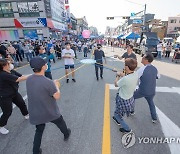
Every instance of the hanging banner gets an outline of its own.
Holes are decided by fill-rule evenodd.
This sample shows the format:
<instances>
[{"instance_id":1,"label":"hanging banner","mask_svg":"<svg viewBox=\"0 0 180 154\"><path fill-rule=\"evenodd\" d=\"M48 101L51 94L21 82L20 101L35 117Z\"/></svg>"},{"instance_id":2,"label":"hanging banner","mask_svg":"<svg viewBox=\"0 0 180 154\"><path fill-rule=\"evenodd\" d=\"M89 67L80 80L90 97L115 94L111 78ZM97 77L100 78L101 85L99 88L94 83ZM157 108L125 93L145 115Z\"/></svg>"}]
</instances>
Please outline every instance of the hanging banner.
<instances>
[{"instance_id":1,"label":"hanging banner","mask_svg":"<svg viewBox=\"0 0 180 154\"><path fill-rule=\"evenodd\" d=\"M31 27L47 27L47 23L46 18L22 18L20 19L14 19L14 21L16 28L23 28L26 27L24 28Z\"/></svg>"},{"instance_id":2,"label":"hanging banner","mask_svg":"<svg viewBox=\"0 0 180 154\"><path fill-rule=\"evenodd\" d=\"M56 21L49 19L47 21L48 23L48 27L54 29L62 30L63 31L67 29L67 26L66 25Z\"/></svg>"}]
</instances>

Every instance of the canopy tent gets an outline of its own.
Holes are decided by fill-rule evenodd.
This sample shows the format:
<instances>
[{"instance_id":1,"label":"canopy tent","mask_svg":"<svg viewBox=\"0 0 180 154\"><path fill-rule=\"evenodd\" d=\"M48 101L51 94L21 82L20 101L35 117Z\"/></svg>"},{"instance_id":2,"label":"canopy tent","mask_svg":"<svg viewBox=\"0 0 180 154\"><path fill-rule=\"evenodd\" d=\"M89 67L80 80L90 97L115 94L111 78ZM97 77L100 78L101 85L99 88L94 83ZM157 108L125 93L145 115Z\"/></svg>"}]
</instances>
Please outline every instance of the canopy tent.
<instances>
[{"instance_id":1,"label":"canopy tent","mask_svg":"<svg viewBox=\"0 0 180 154\"><path fill-rule=\"evenodd\" d=\"M178 43L180 43L180 36L179 36L176 41Z\"/></svg>"},{"instance_id":2,"label":"canopy tent","mask_svg":"<svg viewBox=\"0 0 180 154\"><path fill-rule=\"evenodd\" d=\"M118 36L119 35L114 35L110 37L116 39Z\"/></svg>"},{"instance_id":3,"label":"canopy tent","mask_svg":"<svg viewBox=\"0 0 180 154\"><path fill-rule=\"evenodd\" d=\"M137 34L133 32L129 32L129 33L123 36L122 38L125 39L136 39L140 38L140 35Z\"/></svg>"},{"instance_id":4,"label":"canopy tent","mask_svg":"<svg viewBox=\"0 0 180 154\"><path fill-rule=\"evenodd\" d=\"M118 36L117 39L121 39L124 35L122 34Z\"/></svg>"},{"instance_id":5,"label":"canopy tent","mask_svg":"<svg viewBox=\"0 0 180 154\"><path fill-rule=\"evenodd\" d=\"M99 36L92 35L89 37L93 39L94 38L98 38Z\"/></svg>"}]
</instances>

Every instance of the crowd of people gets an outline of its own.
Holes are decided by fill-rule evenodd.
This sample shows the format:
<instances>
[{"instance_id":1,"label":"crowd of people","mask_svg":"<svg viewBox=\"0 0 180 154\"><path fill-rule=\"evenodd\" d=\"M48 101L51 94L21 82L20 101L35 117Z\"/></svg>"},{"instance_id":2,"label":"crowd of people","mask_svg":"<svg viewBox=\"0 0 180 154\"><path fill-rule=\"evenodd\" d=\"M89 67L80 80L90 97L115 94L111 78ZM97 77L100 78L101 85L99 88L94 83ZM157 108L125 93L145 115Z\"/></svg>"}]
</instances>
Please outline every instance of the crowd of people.
<instances>
[{"instance_id":1,"label":"crowd of people","mask_svg":"<svg viewBox=\"0 0 180 154\"><path fill-rule=\"evenodd\" d=\"M79 40L70 42L60 41L50 41L44 42L36 41L14 42L10 42L7 48L1 44L0 49L0 105L3 113L0 119L0 134L7 134L10 132L5 127L12 112L12 102L18 106L25 119L30 119L30 123L36 126L33 147L33 154L38 154L42 152L41 148L41 143L43 132L45 128L45 124L50 122L56 125L64 135L64 140L67 141L72 131L67 126L58 108L56 100L60 99L60 84L58 80L52 81L51 67L51 63L56 61L55 57L64 59L66 82L69 83L69 68L71 71L72 77L72 81L76 82L74 71L74 59L77 58L77 52L84 52L84 58L87 58L87 53L91 51L94 56L94 60L96 60L95 67L95 74L98 81L99 79L99 74L98 70L100 69L100 76L103 80L103 63L106 62L105 54L102 49L102 45L93 40L85 42ZM127 51L122 56L118 55L114 55L114 58L125 59L124 66L124 71L117 72L114 85L119 88L116 97L116 107L112 119L119 125L121 125L120 132L125 133L131 132L131 129L123 118L125 115L129 116L135 114L135 100L143 97L147 100L150 110L152 121L153 123L157 123L157 117L156 110L153 99L155 95L156 81L159 77L157 68L151 64L154 58L151 53L146 53L143 57L141 62L144 66L135 71L137 67L137 58L133 51L133 45L127 45ZM22 75L14 70L12 64L19 63L25 59L26 57L34 73L30 75ZM22 97L18 91L18 83L27 79L26 84L28 100L28 109ZM135 88L139 85L138 89Z\"/></svg>"},{"instance_id":2,"label":"crowd of people","mask_svg":"<svg viewBox=\"0 0 180 154\"><path fill-rule=\"evenodd\" d=\"M94 58L97 61L95 65L96 75L98 81L99 79L98 74L98 70L100 67L100 77L103 78L103 62L102 58L106 56L105 55L101 48L103 46L95 41L82 41L78 40L77 42L75 41L68 42L62 41L49 41L45 42L37 41L11 42L5 45L1 43L0 50L0 106L2 111L2 115L0 118L0 134L8 134L9 130L5 128L7 124L8 120L12 113L13 107L13 103L19 108L21 112L25 119L30 119L30 123L36 126L36 128L33 145L33 154L37 154L42 153L41 146L42 135L45 128L45 124L49 122L54 123L60 130L64 135L64 140L67 141L71 133L71 129L67 127L62 115L60 113L56 100L60 99L60 82L56 80L52 81L51 67L51 63L56 61L55 56L60 59L64 60L66 82L69 83L69 74L68 70L71 70L72 77L72 81L76 82L74 70L74 60L77 56L76 52L84 52L84 58L87 58L87 53L93 50ZM28 62L32 69L34 73L29 75L23 75L18 72L14 69L14 65L15 65L24 61ZM26 85L28 100L28 109L21 95L18 91L19 86L19 82L24 81L26 80Z\"/></svg>"}]
</instances>

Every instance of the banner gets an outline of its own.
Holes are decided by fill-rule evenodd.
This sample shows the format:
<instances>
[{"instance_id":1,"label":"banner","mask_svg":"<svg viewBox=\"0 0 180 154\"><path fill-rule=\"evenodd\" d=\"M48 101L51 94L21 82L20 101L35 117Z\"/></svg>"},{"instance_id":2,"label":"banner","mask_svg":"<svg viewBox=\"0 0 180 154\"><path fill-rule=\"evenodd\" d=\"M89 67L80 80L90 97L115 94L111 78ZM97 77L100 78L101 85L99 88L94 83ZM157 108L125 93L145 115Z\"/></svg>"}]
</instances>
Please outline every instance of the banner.
<instances>
[{"instance_id":1,"label":"banner","mask_svg":"<svg viewBox=\"0 0 180 154\"><path fill-rule=\"evenodd\" d=\"M24 38L25 39L38 39L37 30L23 30Z\"/></svg>"},{"instance_id":2,"label":"banner","mask_svg":"<svg viewBox=\"0 0 180 154\"><path fill-rule=\"evenodd\" d=\"M16 30L12 30L6 31L4 30L0 30L0 41L6 41L4 40L13 41L19 40L19 38L18 31Z\"/></svg>"},{"instance_id":3,"label":"banner","mask_svg":"<svg viewBox=\"0 0 180 154\"><path fill-rule=\"evenodd\" d=\"M52 19L58 21L62 23L65 21L65 17L64 13L65 15L64 0L50 0L51 9Z\"/></svg>"},{"instance_id":4,"label":"banner","mask_svg":"<svg viewBox=\"0 0 180 154\"><path fill-rule=\"evenodd\" d=\"M48 24L48 27L53 29L57 29L63 31L67 29L67 26L66 25L50 19L47 20Z\"/></svg>"},{"instance_id":5,"label":"banner","mask_svg":"<svg viewBox=\"0 0 180 154\"><path fill-rule=\"evenodd\" d=\"M25 28L23 27L27 28L30 27L28 28L33 27L47 27L47 23L46 18L23 18L21 19L14 19L15 27L18 28Z\"/></svg>"}]
</instances>

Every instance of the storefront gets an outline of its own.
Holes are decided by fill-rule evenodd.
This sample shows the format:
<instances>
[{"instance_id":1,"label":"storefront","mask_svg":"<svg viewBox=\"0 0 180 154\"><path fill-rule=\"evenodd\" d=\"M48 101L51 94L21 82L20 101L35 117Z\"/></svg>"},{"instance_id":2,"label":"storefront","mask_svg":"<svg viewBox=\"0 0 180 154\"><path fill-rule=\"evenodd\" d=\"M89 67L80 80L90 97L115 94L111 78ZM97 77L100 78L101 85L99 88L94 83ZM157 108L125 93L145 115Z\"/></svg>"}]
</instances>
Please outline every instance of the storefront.
<instances>
[{"instance_id":1,"label":"storefront","mask_svg":"<svg viewBox=\"0 0 180 154\"><path fill-rule=\"evenodd\" d=\"M12 41L19 40L19 38L18 31L16 30L0 30L0 41L4 41L7 40Z\"/></svg>"},{"instance_id":2,"label":"storefront","mask_svg":"<svg viewBox=\"0 0 180 154\"><path fill-rule=\"evenodd\" d=\"M38 39L42 40L46 38L48 38L49 34L48 35L48 30L46 18L22 18L18 19L14 19L14 23L16 28L18 28L19 36L20 34L20 39L29 39L34 40Z\"/></svg>"},{"instance_id":3,"label":"storefront","mask_svg":"<svg viewBox=\"0 0 180 154\"><path fill-rule=\"evenodd\" d=\"M60 39L62 38L63 31L67 30L67 26L65 24L49 19L47 19L47 25L49 29L50 35L51 38Z\"/></svg>"}]
</instances>

